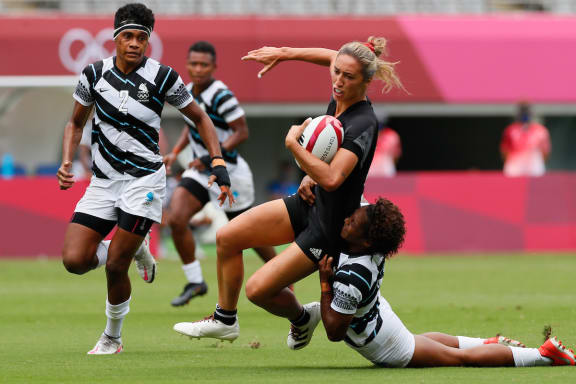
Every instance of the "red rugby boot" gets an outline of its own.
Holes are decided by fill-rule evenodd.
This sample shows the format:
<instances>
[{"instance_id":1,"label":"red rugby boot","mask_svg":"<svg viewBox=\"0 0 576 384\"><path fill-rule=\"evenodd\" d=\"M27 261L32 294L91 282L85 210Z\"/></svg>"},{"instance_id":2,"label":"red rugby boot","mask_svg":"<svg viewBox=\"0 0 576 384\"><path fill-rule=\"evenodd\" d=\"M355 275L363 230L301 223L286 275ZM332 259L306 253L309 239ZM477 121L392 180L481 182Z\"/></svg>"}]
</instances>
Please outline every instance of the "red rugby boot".
<instances>
[{"instance_id":1,"label":"red rugby boot","mask_svg":"<svg viewBox=\"0 0 576 384\"><path fill-rule=\"evenodd\" d=\"M542 346L538 348L539 353L544 357L549 358L553 360L552 365L568 365L575 366L575 358L574 351L570 349L563 346L561 340L560 342L556 336L547 340Z\"/></svg>"}]
</instances>

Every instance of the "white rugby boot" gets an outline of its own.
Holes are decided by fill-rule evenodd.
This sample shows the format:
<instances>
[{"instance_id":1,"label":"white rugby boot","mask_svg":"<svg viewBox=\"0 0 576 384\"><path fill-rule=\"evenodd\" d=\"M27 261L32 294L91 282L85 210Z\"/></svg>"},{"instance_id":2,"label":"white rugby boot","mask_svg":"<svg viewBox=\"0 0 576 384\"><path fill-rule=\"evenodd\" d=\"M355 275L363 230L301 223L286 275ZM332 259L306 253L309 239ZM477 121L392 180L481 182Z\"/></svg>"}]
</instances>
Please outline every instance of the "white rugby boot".
<instances>
[{"instance_id":1,"label":"white rugby boot","mask_svg":"<svg viewBox=\"0 0 576 384\"><path fill-rule=\"evenodd\" d=\"M157 265L154 257L151 253L149 249L150 241L150 232L148 232L143 241L140 247L134 255L135 263L139 274L143 280L147 283L151 283L154 281L157 270Z\"/></svg>"},{"instance_id":2,"label":"white rugby boot","mask_svg":"<svg viewBox=\"0 0 576 384\"><path fill-rule=\"evenodd\" d=\"M112 338L107 335L104 332L92 350L86 353L92 355L98 355L117 354L123 352L123 347L122 343L121 338Z\"/></svg>"},{"instance_id":3,"label":"white rugby boot","mask_svg":"<svg viewBox=\"0 0 576 384\"><path fill-rule=\"evenodd\" d=\"M199 321L193 322L183 322L175 324L173 328L176 332L190 337L191 338L211 338L233 342L239 335L239 323L237 319L233 325L227 325L220 321L215 319L213 315L211 315Z\"/></svg>"},{"instance_id":4,"label":"white rugby boot","mask_svg":"<svg viewBox=\"0 0 576 384\"><path fill-rule=\"evenodd\" d=\"M305 324L298 327L293 324L291 324L290 330L287 339L287 344L290 349L297 350L304 348L310 343L314 331L321 319L321 310L319 302L313 302L302 306L310 316L309 321Z\"/></svg>"}]
</instances>

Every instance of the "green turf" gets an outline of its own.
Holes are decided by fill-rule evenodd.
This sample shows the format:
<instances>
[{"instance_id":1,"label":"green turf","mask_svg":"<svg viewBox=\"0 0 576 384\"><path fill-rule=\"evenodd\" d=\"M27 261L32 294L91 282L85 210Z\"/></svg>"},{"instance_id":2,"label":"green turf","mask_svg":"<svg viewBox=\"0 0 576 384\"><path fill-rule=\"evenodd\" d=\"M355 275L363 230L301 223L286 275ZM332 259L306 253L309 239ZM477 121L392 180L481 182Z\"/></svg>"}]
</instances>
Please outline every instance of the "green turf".
<instances>
[{"instance_id":1,"label":"green turf","mask_svg":"<svg viewBox=\"0 0 576 384\"><path fill-rule=\"evenodd\" d=\"M105 281L104 270L97 270L83 276L75 276L66 272L58 261L0 261L0 300L0 383L140 383L203 382L322 383L326 382L431 383L464 382L509 383L576 382L576 367L498 368L377 369L342 343L329 343L320 327L308 349L296 352L286 349L287 322L273 317L248 302L242 294L239 309L242 336L233 344L202 340L190 340L171 331L175 322L199 319L212 311L216 301L215 256L211 253L203 263L203 269L210 288L208 295L197 299L184 308L174 309L168 303L180 290L184 282L179 264L173 260L161 262L159 278L151 285L143 283L132 270L133 299L123 332L125 353L114 356L86 356L101 333L104 325ZM439 331L472 336L491 336L499 332L519 339L532 346L540 345L542 327L548 323L567 345L576 345L576 297L574 279L576 255L502 255L462 257L436 255L423 257L399 256L388 263L382 291L411 332ZM296 292L303 302L319 300L318 278L314 276L296 285ZM255 256L246 256L247 274L261 265ZM260 349L251 349L250 344L260 342Z\"/></svg>"}]
</instances>

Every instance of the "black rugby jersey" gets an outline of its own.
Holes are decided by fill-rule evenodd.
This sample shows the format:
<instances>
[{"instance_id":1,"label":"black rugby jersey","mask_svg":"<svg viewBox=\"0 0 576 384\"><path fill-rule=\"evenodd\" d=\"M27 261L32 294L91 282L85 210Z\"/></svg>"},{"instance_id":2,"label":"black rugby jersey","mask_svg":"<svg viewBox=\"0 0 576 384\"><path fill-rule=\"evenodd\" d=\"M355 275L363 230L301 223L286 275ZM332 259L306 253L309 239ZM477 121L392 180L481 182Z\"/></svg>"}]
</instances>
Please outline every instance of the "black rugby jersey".
<instances>
[{"instance_id":1,"label":"black rugby jersey","mask_svg":"<svg viewBox=\"0 0 576 384\"><path fill-rule=\"evenodd\" d=\"M351 106L337 118L342 124L344 131L343 143L341 147L353 152L358 157L358 162L350 174L337 190L330 192L326 191L317 185L314 190L316 198L310 217L314 225L318 226L326 238L333 239L335 243L340 237L340 232L345 219L349 216L359 207L364 188L364 184L374 155L377 140L378 128L378 120L369 101L361 101ZM327 110L327 115L335 116L336 102L332 99Z\"/></svg>"},{"instance_id":2,"label":"black rugby jersey","mask_svg":"<svg viewBox=\"0 0 576 384\"><path fill-rule=\"evenodd\" d=\"M93 172L96 177L116 180L131 179L152 174L163 166L158 144L161 116L165 101L178 109L182 109L194 100L180 77L172 68L161 64L155 60L145 57L139 66L127 75L123 73L115 66L115 56L88 65L84 68L73 96L76 101L85 106L94 105L94 117L92 123L92 148Z\"/></svg>"}]
</instances>

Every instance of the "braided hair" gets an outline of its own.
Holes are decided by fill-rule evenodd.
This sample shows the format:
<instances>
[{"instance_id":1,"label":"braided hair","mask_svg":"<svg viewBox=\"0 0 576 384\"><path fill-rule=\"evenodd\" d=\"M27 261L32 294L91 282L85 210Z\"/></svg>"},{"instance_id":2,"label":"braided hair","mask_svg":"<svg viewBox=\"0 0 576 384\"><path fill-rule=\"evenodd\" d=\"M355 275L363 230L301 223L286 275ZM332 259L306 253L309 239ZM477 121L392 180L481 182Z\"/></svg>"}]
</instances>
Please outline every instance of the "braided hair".
<instances>
[{"instance_id":1,"label":"braided hair","mask_svg":"<svg viewBox=\"0 0 576 384\"><path fill-rule=\"evenodd\" d=\"M390 201L384 198L378 198L375 204L367 205L367 219L366 237L370 244L370 253L381 253L387 258L397 253L404 241L406 231L404 217L398 207Z\"/></svg>"}]
</instances>

